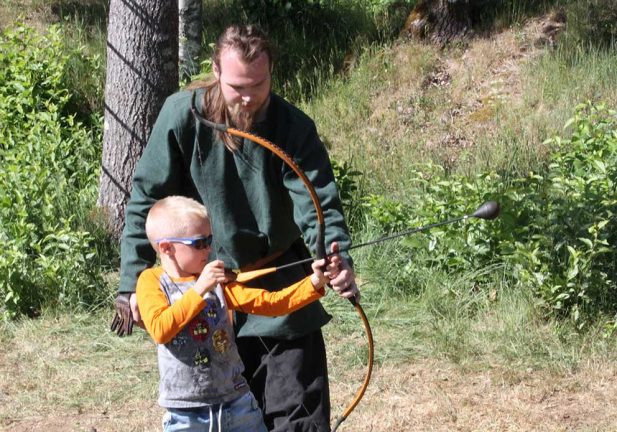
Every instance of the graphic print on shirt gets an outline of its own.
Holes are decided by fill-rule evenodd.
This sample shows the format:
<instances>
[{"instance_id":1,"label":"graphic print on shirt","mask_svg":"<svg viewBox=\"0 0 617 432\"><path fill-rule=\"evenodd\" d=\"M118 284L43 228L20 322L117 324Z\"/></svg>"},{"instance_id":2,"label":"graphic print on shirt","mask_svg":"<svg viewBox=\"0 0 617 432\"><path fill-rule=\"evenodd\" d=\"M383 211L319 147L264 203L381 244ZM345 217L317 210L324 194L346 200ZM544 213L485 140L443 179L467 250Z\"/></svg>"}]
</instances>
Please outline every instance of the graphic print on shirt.
<instances>
[{"instance_id":1,"label":"graphic print on shirt","mask_svg":"<svg viewBox=\"0 0 617 432\"><path fill-rule=\"evenodd\" d=\"M180 348L186 345L188 340L186 336L185 332L180 332L176 337L171 340L171 345L175 347Z\"/></svg>"},{"instance_id":2,"label":"graphic print on shirt","mask_svg":"<svg viewBox=\"0 0 617 432\"><path fill-rule=\"evenodd\" d=\"M190 322L189 327L189 333L191 337L195 340L200 342L204 342L208 339L210 332L210 326L207 321L200 316L198 316Z\"/></svg>"},{"instance_id":3,"label":"graphic print on shirt","mask_svg":"<svg viewBox=\"0 0 617 432\"><path fill-rule=\"evenodd\" d=\"M216 351L220 353L224 353L229 347L230 343L227 332L222 328L217 330L213 333L212 338L213 346Z\"/></svg>"},{"instance_id":4,"label":"graphic print on shirt","mask_svg":"<svg viewBox=\"0 0 617 432\"><path fill-rule=\"evenodd\" d=\"M210 356L208 350L204 348L202 348L197 351L194 357L194 363L196 366L209 367L210 365Z\"/></svg>"},{"instance_id":5,"label":"graphic print on shirt","mask_svg":"<svg viewBox=\"0 0 617 432\"><path fill-rule=\"evenodd\" d=\"M218 312L219 307L217 299L206 299L206 305L203 310L203 312L206 316L209 322L214 326L218 324L220 320Z\"/></svg>"}]
</instances>

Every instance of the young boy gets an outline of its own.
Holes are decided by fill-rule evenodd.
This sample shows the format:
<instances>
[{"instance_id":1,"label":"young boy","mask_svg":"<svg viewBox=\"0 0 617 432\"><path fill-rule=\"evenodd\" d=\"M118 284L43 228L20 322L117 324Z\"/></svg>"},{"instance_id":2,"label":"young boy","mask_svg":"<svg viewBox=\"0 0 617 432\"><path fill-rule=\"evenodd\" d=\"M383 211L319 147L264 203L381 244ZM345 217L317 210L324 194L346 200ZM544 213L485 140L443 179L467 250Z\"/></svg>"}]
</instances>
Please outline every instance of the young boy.
<instances>
[{"instance_id":1,"label":"young boy","mask_svg":"<svg viewBox=\"0 0 617 432\"><path fill-rule=\"evenodd\" d=\"M225 272L224 264L220 259L207 263L212 239L210 223L205 207L193 199L173 195L158 201L149 211L146 221L146 235L160 258L161 266L148 269L141 273L136 286L137 301L146 329L158 345L159 382L159 404L167 410L163 420L163 431L212 431L215 421L219 427L215 431L258 432L266 431L261 412L242 374L244 367L239 357L227 308L249 313L273 316L288 314L323 296L326 283L338 274L340 258L337 254L332 257L325 272L321 270L325 260L316 261L312 266L314 273L290 287L276 292L246 288L232 281L234 276Z\"/></svg>"}]
</instances>

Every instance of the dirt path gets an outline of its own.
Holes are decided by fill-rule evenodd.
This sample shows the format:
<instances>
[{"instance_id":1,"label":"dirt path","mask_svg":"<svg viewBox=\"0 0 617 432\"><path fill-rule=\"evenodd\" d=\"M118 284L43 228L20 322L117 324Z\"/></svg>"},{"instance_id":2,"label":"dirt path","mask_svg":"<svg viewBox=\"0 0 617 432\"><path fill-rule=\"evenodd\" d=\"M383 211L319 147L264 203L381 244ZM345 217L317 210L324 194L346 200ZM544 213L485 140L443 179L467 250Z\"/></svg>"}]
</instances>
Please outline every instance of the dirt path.
<instances>
[{"instance_id":1,"label":"dirt path","mask_svg":"<svg viewBox=\"0 0 617 432\"><path fill-rule=\"evenodd\" d=\"M377 371L375 380L359 412L355 412L347 427L349 431L579 431L617 431L617 396L615 390L616 370L613 365L591 365L580 370L574 374L554 375L544 372L509 373L497 370L463 373L447 365L429 364L412 364L405 367L384 367Z\"/></svg>"},{"instance_id":2,"label":"dirt path","mask_svg":"<svg viewBox=\"0 0 617 432\"><path fill-rule=\"evenodd\" d=\"M375 368L374 378L364 399L339 430L342 432L470 431L617 431L617 368L612 364L594 364L586 366L573 374L553 374L530 371L518 373L495 369L464 373L448 364L424 363ZM158 430L162 411L153 401L136 401L127 406L94 412L66 412L50 410L49 414L16 418L3 418L0 422L0 430L17 432L34 431L58 432L63 431L147 431ZM350 370L345 377L337 376L332 384L334 415L338 415L354 393L363 370Z\"/></svg>"}]
</instances>

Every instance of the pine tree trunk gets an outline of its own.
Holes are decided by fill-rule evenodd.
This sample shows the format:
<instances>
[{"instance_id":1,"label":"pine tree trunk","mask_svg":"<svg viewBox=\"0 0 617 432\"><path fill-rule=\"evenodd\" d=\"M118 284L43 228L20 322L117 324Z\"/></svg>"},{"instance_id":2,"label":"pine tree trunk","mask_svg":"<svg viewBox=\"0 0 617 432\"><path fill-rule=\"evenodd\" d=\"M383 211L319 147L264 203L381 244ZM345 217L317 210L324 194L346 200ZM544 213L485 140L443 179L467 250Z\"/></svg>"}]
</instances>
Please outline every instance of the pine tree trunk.
<instances>
[{"instance_id":1,"label":"pine tree trunk","mask_svg":"<svg viewBox=\"0 0 617 432\"><path fill-rule=\"evenodd\" d=\"M178 10L176 1L158 0L110 0L107 47L107 74L106 78L102 168L98 204L107 218L109 231L118 239L123 229L125 207L131 187L134 170L149 136L151 129L165 98L176 90L178 85Z\"/></svg>"},{"instance_id":2,"label":"pine tree trunk","mask_svg":"<svg viewBox=\"0 0 617 432\"><path fill-rule=\"evenodd\" d=\"M469 0L420 0L413 9L406 21L402 33L407 33L414 37L423 38L427 38L441 46L456 40L461 40L471 33L471 22L469 12Z\"/></svg>"},{"instance_id":3,"label":"pine tree trunk","mask_svg":"<svg viewBox=\"0 0 617 432\"><path fill-rule=\"evenodd\" d=\"M199 73L200 67L199 57L200 58L203 23L202 16L202 0L179 0L178 4L179 14L179 47L180 79L189 81L191 77Z\"/></svg>"}]
</instances>

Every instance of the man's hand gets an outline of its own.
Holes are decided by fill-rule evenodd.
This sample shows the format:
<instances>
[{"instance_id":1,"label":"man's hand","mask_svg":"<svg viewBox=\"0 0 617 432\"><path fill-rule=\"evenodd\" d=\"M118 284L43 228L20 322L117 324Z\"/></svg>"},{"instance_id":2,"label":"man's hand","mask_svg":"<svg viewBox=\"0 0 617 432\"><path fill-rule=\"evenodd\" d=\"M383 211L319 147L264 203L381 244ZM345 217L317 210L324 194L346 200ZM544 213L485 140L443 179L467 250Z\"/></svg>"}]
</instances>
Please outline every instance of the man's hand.
<instances>
[{"instance_id":1,"label":"man's hand","mask_svg":"<svg viewBox=\"0 0 617 432\"><path fill-rule=\"evenodd\" d=\"M116 312L111 324L110 330L116 332L119 337L128 336L132 334L133 325L136 324L141 327L143 326L137 305L136 297L134 293L121 293L117 295L115 302L115 308Z\"/></svg>"},{"instance_id":2,"label":"man's hand","mask_svg":"<svg viewBox=\"0 0 617 432\"><path fill-rule=\"evenodd\" d=\"M355 275L353 270L347 261L341 257L340 270L336 277L330 280L330 284L334 290L341 296L345 298L350 298L354 297L358 303L360 300L360 293L355 282ZM338 243L333 242L331 246L331 253L337 253L339 249Z\"/></svg>"}]
</instances>

